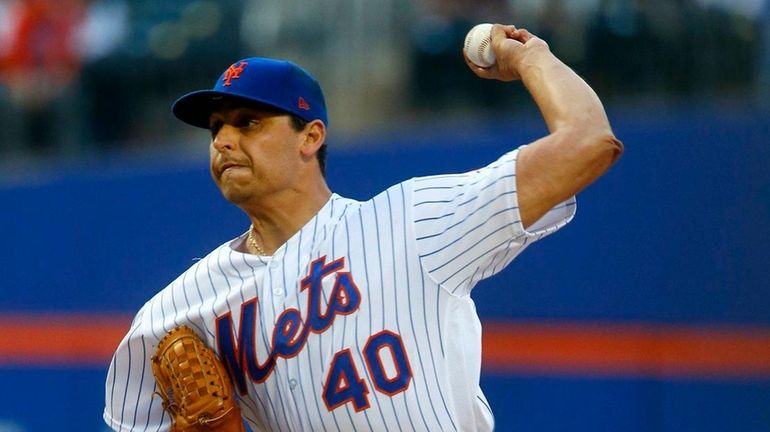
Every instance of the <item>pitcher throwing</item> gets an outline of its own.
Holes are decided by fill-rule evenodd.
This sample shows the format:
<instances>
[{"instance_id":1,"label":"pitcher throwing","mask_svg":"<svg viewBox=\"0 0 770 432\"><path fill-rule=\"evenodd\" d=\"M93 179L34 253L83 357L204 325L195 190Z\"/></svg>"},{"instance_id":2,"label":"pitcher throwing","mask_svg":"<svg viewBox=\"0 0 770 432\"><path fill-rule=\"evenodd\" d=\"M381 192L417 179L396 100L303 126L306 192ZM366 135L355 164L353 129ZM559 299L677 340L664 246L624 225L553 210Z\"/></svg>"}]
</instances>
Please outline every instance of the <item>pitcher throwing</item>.
<instances>
[{"instance_id":1,"label":"pitcher throwing","mask_svg":"<svg viewBox=\"0 0 770 432\"><path fill-rule=\"evenodd\" d=\"M491 44L497 62L485 69L465 60L478 77L506 81L521 80L542 113L550 134L514 149L482 168L471 172L414 178L395 185L367 201L351 200L330 192L324 177L328 120L322 89L311 75L293 63L260 58L238 60L221 75L212 89L187 94L174 103L173 112L182 121L211 131L210 166L212 178L226 199L244 211L250 222L241 235L224 243L177 278L142 307L113 357L106 383L105 422L116 431L171 430L172 418L164 408L150 364L160 340L171 330L186 325L219 357L229 377L242 420L254 431L420 430L425 431L489 431L495 427L492 411L479 385L481 362L481 326L470 295L476 283L499 272L529 245L563 227L575 214L575 195L603 174L622 153L622 144L614 136L599 98L586 83L551 53L546 43L522 28L494 25Z\"/></svg>"}]
</instances>

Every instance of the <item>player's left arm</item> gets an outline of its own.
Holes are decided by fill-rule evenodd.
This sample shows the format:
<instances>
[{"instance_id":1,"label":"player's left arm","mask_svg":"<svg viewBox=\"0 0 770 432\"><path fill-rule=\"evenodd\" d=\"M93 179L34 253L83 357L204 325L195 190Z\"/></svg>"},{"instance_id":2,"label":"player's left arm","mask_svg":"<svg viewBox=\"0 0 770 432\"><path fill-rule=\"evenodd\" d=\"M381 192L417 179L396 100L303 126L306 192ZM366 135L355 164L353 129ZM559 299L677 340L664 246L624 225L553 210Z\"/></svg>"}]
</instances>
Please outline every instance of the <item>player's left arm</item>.
<instances>
[{"instance_id":1,"label":"player's left arm","mask_svg":"<svg viewBox=\"0 0 770 432\"><path fill-rule=\"evenodd\" d=\"M614 136L601 101L589 85L551 52L546 42L523 29L517 29L513 26L495 25L492 30L492 47L498 60L491 68L480 68L466 59L466 63L479 77L504 81L521 80L533 98L544 118L550 133L521 149L516 166L516 183L520 217L525 228L533 224L557 204L566 200L586 187L608 170L622 153L624 145Z\"/></svg>"}]
</instances>

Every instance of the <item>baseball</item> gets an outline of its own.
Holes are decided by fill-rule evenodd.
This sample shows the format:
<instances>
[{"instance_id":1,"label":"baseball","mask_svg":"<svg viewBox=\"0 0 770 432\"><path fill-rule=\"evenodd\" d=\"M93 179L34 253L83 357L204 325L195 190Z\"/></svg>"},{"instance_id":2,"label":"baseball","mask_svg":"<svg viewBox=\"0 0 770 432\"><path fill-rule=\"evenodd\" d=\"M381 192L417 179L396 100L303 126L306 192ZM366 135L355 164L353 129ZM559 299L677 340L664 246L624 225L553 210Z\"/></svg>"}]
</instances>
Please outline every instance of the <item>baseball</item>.
<instances>
[{"instance_id":1,"label":"baseball","mask_svg":"<svg viewBox=\"0 0 770 432\"><path fill-rule=\"evenodd\" d=\"M491 30L493 25L489 23L483 23L475 26L470 30L466 36L464 46L464 50L469 60L478 66L483 67L489 67L495 64L495 55L491 45Z\"/></svg>"}]
</instances>

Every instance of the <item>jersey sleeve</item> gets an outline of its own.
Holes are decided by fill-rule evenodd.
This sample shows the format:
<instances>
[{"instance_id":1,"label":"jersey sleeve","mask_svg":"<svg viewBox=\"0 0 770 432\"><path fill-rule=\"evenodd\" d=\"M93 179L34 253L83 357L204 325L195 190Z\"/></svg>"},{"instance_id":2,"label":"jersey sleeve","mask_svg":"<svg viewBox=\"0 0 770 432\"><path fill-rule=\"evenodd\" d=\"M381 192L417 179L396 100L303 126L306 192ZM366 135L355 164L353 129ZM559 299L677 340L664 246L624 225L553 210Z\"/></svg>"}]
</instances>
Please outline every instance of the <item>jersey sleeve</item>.
<instances>
[{"instance_id":1,"label":"jersey sleeve","mask_svg":"<svg viewBox=\"0 0 770 432\"><path fill-rule=\"evenodd\" d=\"M516 163L520 148L506 154L486 167L463 174L444 175L416 178L412 180L412 214L417 248L424 271L443 288L456 295L468 295L477 282L498 272L508 264L530 244L556 231L570 221L574 215L576 206L575 196L558 204L525 231L520 218L516 185Z\"/></svg>"},{"instance_id":2,"label":"jersey sleeve","mask_svg":"<svg viewBox=\"0 0 770 432\"><path fill-rule=\"evenodd\" d=\"M156 382L151 370L150 359L159 339L153 335L146 320L145 313L150 306L148 302L137 314L128 332L119 345L113 357L109 368L105 386L105 407L103 418L109 427L117 431L140 431L148 430L159 431L170 430L170 418L166 415L159 397L154 397Z\"/></svg>"}]
</instances>

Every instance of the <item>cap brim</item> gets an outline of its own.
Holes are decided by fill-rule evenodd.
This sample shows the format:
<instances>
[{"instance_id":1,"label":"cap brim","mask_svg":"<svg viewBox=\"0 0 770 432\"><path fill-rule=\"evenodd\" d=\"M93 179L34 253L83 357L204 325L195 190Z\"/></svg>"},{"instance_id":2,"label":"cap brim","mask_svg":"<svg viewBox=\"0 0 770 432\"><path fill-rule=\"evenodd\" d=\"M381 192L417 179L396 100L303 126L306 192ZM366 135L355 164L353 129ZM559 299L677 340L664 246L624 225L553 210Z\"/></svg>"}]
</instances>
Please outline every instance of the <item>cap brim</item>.
<instances>
[{"instance_id":1,"label":"cap brim","mask_svg":"<svg viewBox=\"0 0 770 432\"><path fill-rule=\"evenodd\" d=\"M172 106L172 112L178 119L193 126L206 129L210 128L210 117L213 112L221 107L222 101L226 100L262 104L284 111L282 108L262 100L213 90L201 90L186 94L175 101Z\"/></svg>"}]
</instances>

